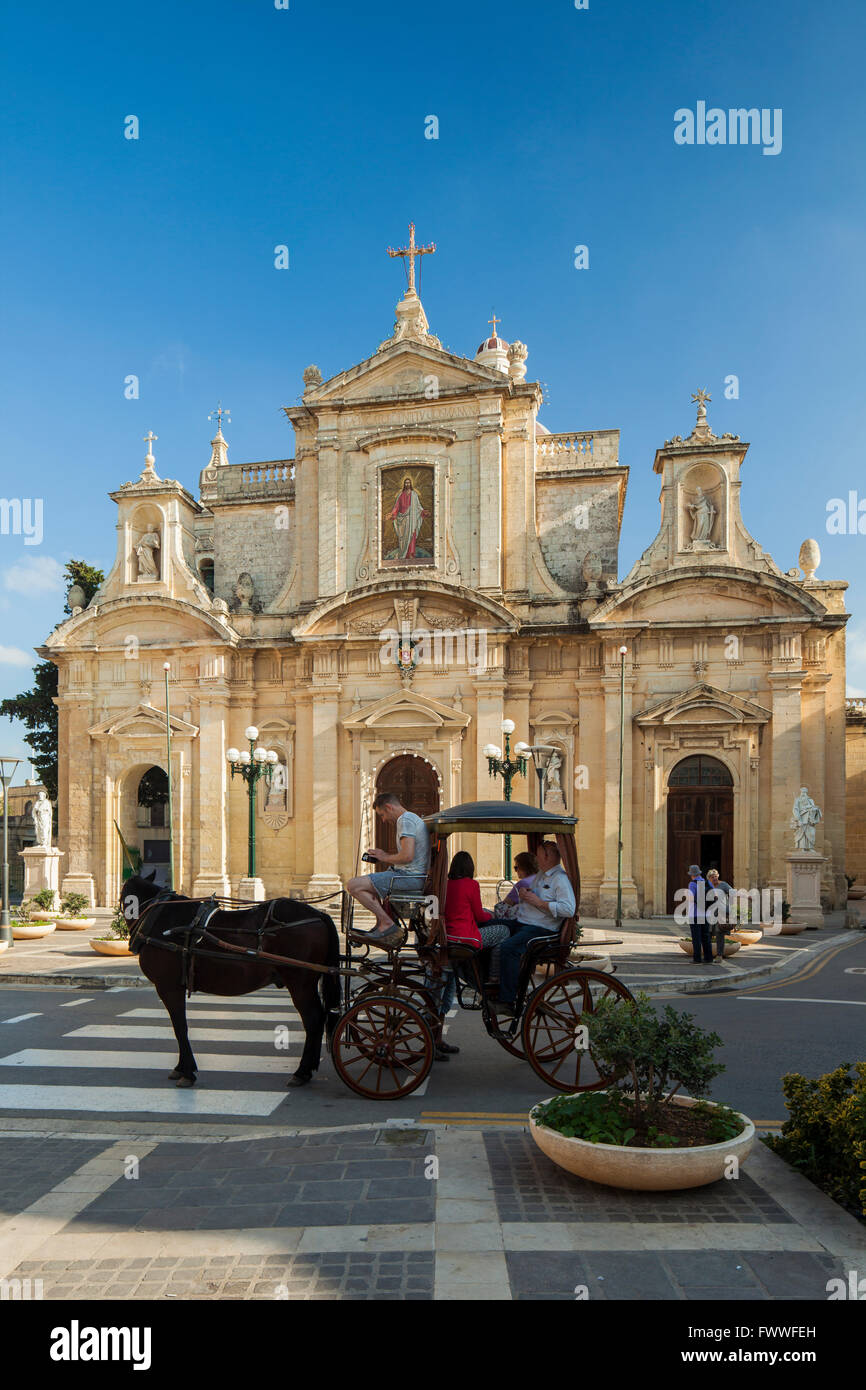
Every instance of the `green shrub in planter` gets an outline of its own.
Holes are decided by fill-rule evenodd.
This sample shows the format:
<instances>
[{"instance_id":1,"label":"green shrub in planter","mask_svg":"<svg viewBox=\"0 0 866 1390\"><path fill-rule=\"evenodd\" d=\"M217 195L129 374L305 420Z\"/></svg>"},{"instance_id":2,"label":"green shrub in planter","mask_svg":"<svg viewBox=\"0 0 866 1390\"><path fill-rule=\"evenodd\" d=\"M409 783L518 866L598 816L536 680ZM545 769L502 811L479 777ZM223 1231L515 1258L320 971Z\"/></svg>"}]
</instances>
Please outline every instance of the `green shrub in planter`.
<instances>
[{"instance_id":1,"label":"green shrub in planter","mask_svg":"<svg viewBox=\"0 0 866 1390\"><path fill-rule=\"evenodd\" d=\"M121 911L118 908L110 924L110 932L106 935L97 939L104 940L129 940L130 924Z\"/></svg>"},{"instance_id":2,"label":"green shrub in planter","mask_svg":"<svg viewBox=\"0 0 866 1390\"><path fill-rule=\"evenodd\" d=\"M849 1062L815 1079L789 1072L782 1078L783 1092L789 1115L778 1136L766 1136L765 1143L837 1202L866 1216L866 1061L853 1066Z\"/></svg>"},{"instance_id":3,"label":"green shrub in planter","mask_svg":"<svg viewBox=\"0 0 866 1390\"><path fill-rule=\"evenodd\" d=\"M65 916L73 918L82 916L84 912L89 906L89 900L85 895L73 892L66 895L61 902L61 909Z\"/></svg>"},{"instance_id":4,"label":"green shrub in planter","mask_svg":"<svg viewBox=\"0 0 866 1390\"><path fill-rule=\"evenodd\" d=\"M55 890L46 888L33 895L30 901L31 904L44 911L53 909L54 904Z\"/></svg>"}]
</instances>

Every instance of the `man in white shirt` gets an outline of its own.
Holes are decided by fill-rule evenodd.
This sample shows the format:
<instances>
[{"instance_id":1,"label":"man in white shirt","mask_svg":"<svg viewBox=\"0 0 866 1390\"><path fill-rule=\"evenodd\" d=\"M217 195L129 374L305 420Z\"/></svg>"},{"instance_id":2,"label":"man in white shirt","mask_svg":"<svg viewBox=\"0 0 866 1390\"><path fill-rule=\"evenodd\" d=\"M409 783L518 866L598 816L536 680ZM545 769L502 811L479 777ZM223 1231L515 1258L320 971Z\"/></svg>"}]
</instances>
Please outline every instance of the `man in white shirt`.
<instances>
[{"instance_id":1,"label":"man in white shirt","mask_svg":"<svg viewBox=\"0 0 866 1390\"><path fill-rule=\"evenodd\" d=\"M530 890L522 879L516 886L520 901L517 914L518 931L500 947L500 996L496 1009L497 1013L512 1013L514 1004L522 957L529 942L540 937L558 935L563 921L576 913L576 901L572 884L561 864L560 851L554 843L545 841L539 846L537 852L539 870Z\"/></svg>"},{"instance_id":2,"label":"man in white shirt","mask_svg":"<svg viewBox=\"0 0 866 1390\"><path fill-rule=\"evenodd\" d=\"M380 863L391 868L351 879L347 885L347 891L376 916L377 927L364 935L372 942L379 943L401 930L384 909L382 901L392 890L403 894L424 893L429 863L429 833L422 819L404 807L395 793L382 793L374 799L374 810L381 820L396 825L397 852L393 854L377 848L369 848L366 853Z\"/></svg>"}]
</instances>

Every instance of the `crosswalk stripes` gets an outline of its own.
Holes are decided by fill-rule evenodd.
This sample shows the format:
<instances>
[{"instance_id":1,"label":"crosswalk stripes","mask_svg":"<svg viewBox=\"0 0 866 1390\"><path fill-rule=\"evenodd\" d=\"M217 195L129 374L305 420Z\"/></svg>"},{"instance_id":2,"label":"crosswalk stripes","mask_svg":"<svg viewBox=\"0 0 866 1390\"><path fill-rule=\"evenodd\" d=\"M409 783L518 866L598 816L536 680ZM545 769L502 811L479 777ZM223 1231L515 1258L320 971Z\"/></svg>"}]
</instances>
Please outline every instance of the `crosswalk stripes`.
<instances>
[{"instance_id":1,"label":"crosswalk stripes","mask_svg":"<svg viewBox=\"0 0 866 1390\"><path fill-rule=\"evenodd\" d=\"M86 1024L63 1033L60 1046L25 1048L0 1057L0 1113L135 1114L265 1118L291 1097L284 1086L303 1048L304 1030L287 994L277 990L242 996L194 996L187 1004L191 1040L199 1069L199 1084L194 1088L177 1088L167 1083L166 1075L176 1064L177 1052L174 1033L164 1009L134 1007L121 1011L111 1022ZM104 1084L104 1072L126 1072L124 1085ZM201 1051L203 1042L223 1045L216 1051Z\"/></svg>"}]
</instances>

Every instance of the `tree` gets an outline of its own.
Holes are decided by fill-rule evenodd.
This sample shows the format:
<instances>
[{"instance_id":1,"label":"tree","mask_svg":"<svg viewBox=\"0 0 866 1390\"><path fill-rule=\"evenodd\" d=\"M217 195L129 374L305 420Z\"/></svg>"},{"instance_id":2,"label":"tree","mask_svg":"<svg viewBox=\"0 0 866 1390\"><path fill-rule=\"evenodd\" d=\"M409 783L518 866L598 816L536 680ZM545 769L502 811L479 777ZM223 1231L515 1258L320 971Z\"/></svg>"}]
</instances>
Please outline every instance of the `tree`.
<instances>
[{"instance_id":1,"label":"tree","mask_svg":"<svg viewBox=\"0 0 866 1390\"><path fill-rule=\"evenodd\" d=\"M58 686L58 673L56 665L50 661L38 663L33 669L35 683L32 689L0 701L0 714L21 721L30 732L24 738L33 753L31 760L39 778L45 786L50 800L57 799L58 753L58 712L54 700ZM76 583L83 588L88 603L104 580L103 572L83 561L71 560L64 568L70 586ZM68 615L71 611L66 602L63 609Z\"/></svg>"}]
</instances>

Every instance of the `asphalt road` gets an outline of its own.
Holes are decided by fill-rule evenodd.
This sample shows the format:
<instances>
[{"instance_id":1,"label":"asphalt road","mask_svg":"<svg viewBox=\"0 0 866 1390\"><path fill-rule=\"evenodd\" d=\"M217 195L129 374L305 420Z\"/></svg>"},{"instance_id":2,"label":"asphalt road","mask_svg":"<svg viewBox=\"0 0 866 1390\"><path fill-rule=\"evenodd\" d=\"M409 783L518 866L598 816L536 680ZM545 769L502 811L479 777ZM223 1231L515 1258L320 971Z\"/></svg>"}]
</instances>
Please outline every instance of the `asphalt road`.
<instances>
[{"instance_id":1,"label":"asphalt road","mask_svg":"<svg viewBox=\"0 0 866 1390\"><path fill-rule=\"evenodd\" d=\"M86 992L62 988L0 988L0 1119L56 1121L58 1130L78 1131L112 1121L127 1121L146 1131L149 1124L180 1130L193 1123L229 1129L257 1126L315 1127L419 1119L520 1122L533 1103L550 1093L526 1062L511 1057L486 1035L478 1013L462 1013L449 1021L447 1037L462 1049L457 1056L436 1063L421 1092L396 1102L367 1101L345 1088L325 1054L316 1081L302 1090L287 1090L285 1084L300 1051L299 1025L282 991L271 990L234 1001L196 995L190 1006L191 1034L199 1065L199 1082L193 1090L178 1090L166 1077L176 1057L169 1021L153 991L144 988ZM858 934L791 978L713 996L671 996L668 1001L723 1038L719 1055L726 1067L710 1093L761 1122L780 1122L785 1116L780 1077L793 1069L813 1076L866 1056L866 935Z\"/></svg>"}]
</instances>

